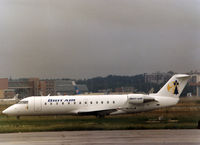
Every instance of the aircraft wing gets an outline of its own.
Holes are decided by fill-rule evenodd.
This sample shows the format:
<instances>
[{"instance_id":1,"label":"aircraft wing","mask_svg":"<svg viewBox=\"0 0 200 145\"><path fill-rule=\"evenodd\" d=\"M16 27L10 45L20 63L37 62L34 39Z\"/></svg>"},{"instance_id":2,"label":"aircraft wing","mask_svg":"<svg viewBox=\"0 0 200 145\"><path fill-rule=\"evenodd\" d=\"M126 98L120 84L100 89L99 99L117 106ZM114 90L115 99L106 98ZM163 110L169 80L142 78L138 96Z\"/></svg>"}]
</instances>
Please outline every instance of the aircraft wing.
<instances>
[{"instance_id":1,"label":"aircraft wing","mask_svg":"<svg viewBox=\"0 0 200 145\"><path fill-rule=\"evenodd\" d=\"M102 116L109 115L111 113L117 111L117 109L104 109L106 110L101 110L87 111L82 111L78 112L78 115L94 115L99 116L97 115Z\"/></svg>"}]
</instances>

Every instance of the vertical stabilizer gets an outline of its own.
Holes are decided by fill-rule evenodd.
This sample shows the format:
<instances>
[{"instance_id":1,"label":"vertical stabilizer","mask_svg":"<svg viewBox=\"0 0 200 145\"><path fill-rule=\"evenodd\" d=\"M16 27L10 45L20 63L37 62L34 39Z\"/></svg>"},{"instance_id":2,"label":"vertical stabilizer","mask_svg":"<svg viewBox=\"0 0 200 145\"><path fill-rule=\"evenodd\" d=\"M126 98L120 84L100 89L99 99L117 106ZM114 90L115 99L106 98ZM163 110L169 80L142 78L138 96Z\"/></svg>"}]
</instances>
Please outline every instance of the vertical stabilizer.
<instances>
[{"instance_id":1,"label":"vertical stabilizer","mask_svg":"<svg viewBox=\"0 0 200 145\"><path fill-rule=\"evenodd\" d=\"M159 91L156 95L163 96L175 97L179 97L186 85L190 77L189 75L183 74L177 74L173 76L172 77Z\"/></svg>"}]
</instances>

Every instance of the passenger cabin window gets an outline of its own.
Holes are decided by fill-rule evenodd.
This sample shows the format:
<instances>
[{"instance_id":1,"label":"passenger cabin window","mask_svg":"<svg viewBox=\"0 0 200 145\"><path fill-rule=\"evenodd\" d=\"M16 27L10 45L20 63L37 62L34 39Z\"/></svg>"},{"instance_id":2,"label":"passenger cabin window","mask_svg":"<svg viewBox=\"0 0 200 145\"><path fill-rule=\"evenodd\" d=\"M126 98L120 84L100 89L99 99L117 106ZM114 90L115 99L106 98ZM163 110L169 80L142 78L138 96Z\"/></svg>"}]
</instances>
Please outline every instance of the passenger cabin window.
<instances>
[{"instance_id":1,"label":"passenger cabin window","mask_svg":"<svg viewBox=\"0 0 200 145\"><path fill-rule=\"evenodd\" d=\"M92 101L89 103L92 104Z\"/></svg>"},{"instance_id":2,"label":"passenger cabin window","mask_svg":"<svg viewBox=\"0 0 200 145\"><path fill-rule=\"evenodd\" d=\"M64 105L64 102L62 102L62 105Z\"/></svg>"},{"instance_id":3,"label":"passenger cabin window","mask_svg":"<svg viewBox=\"0 0 200 145\"><path fill-rule=\"evenodd\" d=\"M87 104L87 102L84 103Z\"/></svg>"},{"instance_id":4,"label":"passenger cabin window","mask_svg":"<svg viewBox=\"0 0 200 145\"><path fill-rule=\"evenodd\" d=\"M98 101L96 101L96 104L98 104Z\"/></svg>"},{"instance_id":5,"label":"passenger cabin window","mask_svg":"<svg viewBox=\"0 0 200 145\"><path fill-rule=\"evenodd\" d=\"M76 104L76 102L73 103Z\"/></svg>"},{"instance_id":6,"label":"passenger cabin window","mask_svg":"<svg viewBox=\"0 0 200 145\"><path fill-rule=\"evenodd\" d=\"M113 101L113 104L115 104L115 101Z\"/></svg>"},{"instance_id":7,"label":"passenger cabin window","mask_svg":"<svg viewBox=\"0 0 200 145\"><path fill-rule=\"evenodd\" d=\"M101 101L101 104L103 104L103 101Z\"/></svg>"},{"instance_id":8,"label":"passenger cabin window","mask_svg":"<svg viewBox=\"0 0 200 145\"><path fill-rule=\"evenodd\" d=\"M67 103L70 104L70 102Z\"/></svg>"},{"instance_id":9,"label":"passenger cabin window","mask_svg":"<svg viewBox=\"0 0 200 145\"><path fill-rule=\"evenodd\" d=\"M28 104L28 101L21 101L19 102L17 103L19 104Z\"/></svg>"},{"instance_id":10,"label":"passenger cabin window","mask_svg":"<svg viewBox=\"0 0 200 145\"><path fill-rule=\"evenodd\" d=\"M109 104L109 101L107 101L107 104Z\"/></svg>"},{"instance_id":11,"label":"passenger cabin window","mask_svg":"<svg viewBox=\"0 0 200 145\"><path fill-rule=\"evenodd\" d=\"M44 104L47 105L47 103Z\"/></svg>"},{"instance_id":12,"label":"passenger cabin window","mask_svg":"<svg viewBox=\"0 0 200 145\"><path fill-rule=\"evenodd\" d=\"M81 104L81 102L78 103Z\"/></svg>"}]
</instances>

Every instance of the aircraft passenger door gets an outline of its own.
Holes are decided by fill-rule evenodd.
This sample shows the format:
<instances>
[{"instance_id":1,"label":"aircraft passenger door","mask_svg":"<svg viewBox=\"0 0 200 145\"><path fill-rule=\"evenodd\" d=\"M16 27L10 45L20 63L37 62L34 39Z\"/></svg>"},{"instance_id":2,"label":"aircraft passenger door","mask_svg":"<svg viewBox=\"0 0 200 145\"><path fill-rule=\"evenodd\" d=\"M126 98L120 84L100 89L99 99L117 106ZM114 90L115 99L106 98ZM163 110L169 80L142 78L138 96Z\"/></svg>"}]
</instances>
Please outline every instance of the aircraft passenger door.
<instances>
[{"instance_id":1,"label":"aircraft passenger door","mask_svg":"<svg viewBox=\"0 0 200 145\"><path fill-rule=\"evenodd\" d=\"M34 97L34 111L36 112L40 112L42 109L42 97Z\"/></svg>"}]
</instances>

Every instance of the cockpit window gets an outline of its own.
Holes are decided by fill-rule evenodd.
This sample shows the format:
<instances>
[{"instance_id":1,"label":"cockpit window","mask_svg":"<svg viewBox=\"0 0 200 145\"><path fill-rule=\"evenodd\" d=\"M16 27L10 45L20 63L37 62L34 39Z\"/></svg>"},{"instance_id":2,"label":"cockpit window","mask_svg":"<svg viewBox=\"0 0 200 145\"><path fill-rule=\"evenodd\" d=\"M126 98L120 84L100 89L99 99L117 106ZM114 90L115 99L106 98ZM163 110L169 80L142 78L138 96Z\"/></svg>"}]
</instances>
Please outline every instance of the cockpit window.
<instances>
[{"instance_id":1,"label":"cockpit window","mask_svg":"<svg viewBox=\"0 0 200 145\"><path fill-rule=\"evenodd\" d=\"M28 101L21 101L19 102L17 103L19 104L28 104Z\"/></svg>"}]
</instances>

